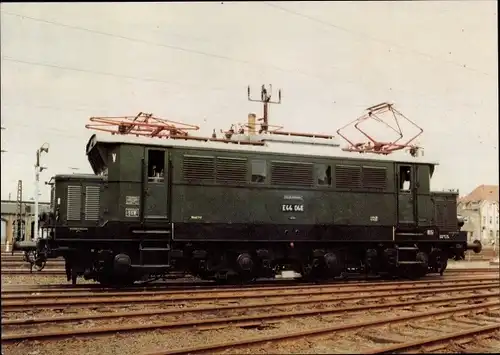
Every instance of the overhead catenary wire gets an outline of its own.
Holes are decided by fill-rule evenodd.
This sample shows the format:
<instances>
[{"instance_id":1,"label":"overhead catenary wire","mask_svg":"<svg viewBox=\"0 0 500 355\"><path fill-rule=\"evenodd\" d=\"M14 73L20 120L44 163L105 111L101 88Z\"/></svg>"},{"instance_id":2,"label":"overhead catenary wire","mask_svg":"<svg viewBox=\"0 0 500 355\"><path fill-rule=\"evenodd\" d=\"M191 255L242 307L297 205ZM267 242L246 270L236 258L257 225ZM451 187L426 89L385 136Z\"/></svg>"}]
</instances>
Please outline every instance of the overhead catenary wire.
<instances>
[{"instance_id":1,"label":"overhead catenary wire","mask_svg":"<svg viewBox=\"0 0 500 355\"><path fill-rule=\"evenodd\" d=\"M25 15L3 10L0 11L3 14L14 16L38 22L66 28L76 30L83 31L103 36L111 37L143 44L161 47L184 52L213 58L223 60L235 62L242 64L271 68L271 69L287 73L293 73L315 78L319 80L323 77L304 72L298 69L288 69L266 63L262 63L245 59L236 58L216 53L212 53L195 49L187 48L175 45L153 42L148 40L102 31L80 26L70 25L55 21L47 20Z\"/></svg>"},{"instance_id":2,"label":"overhead catenary wire","mask_svg":"<svg viewBox=\"0 0 500 355\"><path fill-rule=\"evenodd\" d=\"M209 88L204 88L200 85L179 83L175 82L158 79L137 77L138 76L133 76L93 70L54 64L19 59L8 56L2 56L1 59L7 61L20 64L51 68L52 69L65 70L112 77L150 82L164 83L171 85L177 85L197 87L201 90L208 91L232 91L232 88L215 87ZM391 92L406 94L410 95L414 100L417 97L421 97L427 101L438 102L442 102L443 99L427 93L422 93L388 87L387 90ZM357 82L353 80L344 80L341 81L357 84ZM325 76L323 75L320 81L326 83Z\"/></svg>"},{"instance_id":3,"label":"overhead catenary wire","mask_svg":"<svg viewBox=\"0 0 500 355\"><path fill-rule=\"evenodd\" d=\"M388 40L377 38L369 34L353 30L343 26L337 25L321 19L278 5L274 3L267 2L263 2L263 4L287 13L292 14L323 25L354 35L366 40L383 44L401 49L401 50L409 52L418 56L440 61L444 63L453 65L459 68L487 76L496 79L496 76L490 73L482 71L477 69L455 61L441 58L435 55L417 50Z\"/></svg>"},{"instance_id":4,"label":"overhead catenary wire","mask_svg":"<svg viewBox=\"0 0 500 355\"><path fill-rule=\"evenodd\" d=\"M79 68L60 65L23 60L6 56L1 59L22 64L46 67L63 70L68 70L93 74L110 76L125 79L130 79L171 84L177 85L181 83L165 80L150 78L143 78L135 76L125 75ZM57 22L45 20L8 12L2 10L2 14L8 14L16 16L46 23L55 24L55 25L69 28L89 31L92 33L97 33L103 35L141 42L150 45L157 45L169 48L173 46L160 44L115 34L111 34L81 27L63 24ZM411 94L413 100L416 93L398 89L391 90L391 91ZM222 88L208 88L205 90L225 90ZM460 106L470 106L461 102ZM229 60L233 60L231 57L225 57ZM442 99L433 99L437 101L442 101ZM203 53L207 55L212 55L204 52ZM249 64L256 64L248 61ZM355 105L361 107L364 105ZM325 80L324 79L324 75L320 76ZM219 55L215 55L216 57L220 57ZM474 104L469 105L474 106Z\"/></svg>"},{"instance_id":5,"label":"overhead catenary wire","mask_svg":"<svg viewBox=\"0 0 500 355\"><path fill-rule=\"evenodd\" d=\"M247 64L268 67L281 71L289 72L294 70L285 69L274 65L241 59L194 49L168 44L154 42L143 39L111 33L80 26L70 25L55 21L48 20L3 10L0 10L1 13L43 23L96 34L151 45L158 46L204 56ZM462 69L478 73L486 76L493 77L491 73L485 72L452 60L444 59L436 56L432 54L417 50L404 45L383 39L377 38L369 34L357 31L319 19L315 17L298 12L270 2L263 2L263 4L277 9L324 25L359 37L367 40L398 48L412 53L422 57L440 61L446 64L450 64ZM301 73L305 75L311 75L306 73Z\"/></svg>"},{"instance_id":6,"label":"overhead catenary wire","mask_svg":"<svg viewBox=\"0 0 500 355\"><path fill-rule=\"evenodd\" d=\"M174 85L193 87L202 87L201 85L187 84L183 82L164 80L151 78L147 78L107 72L66 66L55 64L46 63L24 60L11 57L7 56L1 56L2 60L23 64L37 66L46 67L56 69L87 73L105 76L109 76L113 77L136 80L148 82L153 82ZM228 90L227 88L217 87L207 88L207 90L211 90L216 91L221 90Z\"/></svg>"},{"instance_id":7,"label":"overhead catenary wire","mask_svg":"<svg viewBox=\"0 0 500 355\"><path fill-rule=\"evenodd\" d=\"M70 25L55 21L25 15L8 11L2 10L0 12L4 14L59 27L88 32L99 35L155 46L181 51L188 53L226 60L248 65L264 67L283 72L306 76L317 80L325 84L332 84L327 79L328 75L321 73L317 74L305 72L299 69L288 69L267 63L262 63L244 59L235 58L215 53L186 48L179 46L155 42L151 41L93 29L81 26ZM64 70L69 70L77 72L82 72L113 77L151 82L163 83L172 85L197 86L197 85L151 78L144 78L133 76L79 68L56 64L38 62L6 56L2 56L2 60L31 65L35 65ZM441 101L441 100L427 93L421 93L387 87L386 90L399 93L422 97L432 101ZM342 79L342 82L360 85L360 80ZM229 90L225 88L209 88L208 90L221 91ZM270 6L282 8L274 4L265 3ZM334 77L335 81L339 81L338 77ZM288 12L288 9L283 10Z\"/></svg>"}]
</instances>

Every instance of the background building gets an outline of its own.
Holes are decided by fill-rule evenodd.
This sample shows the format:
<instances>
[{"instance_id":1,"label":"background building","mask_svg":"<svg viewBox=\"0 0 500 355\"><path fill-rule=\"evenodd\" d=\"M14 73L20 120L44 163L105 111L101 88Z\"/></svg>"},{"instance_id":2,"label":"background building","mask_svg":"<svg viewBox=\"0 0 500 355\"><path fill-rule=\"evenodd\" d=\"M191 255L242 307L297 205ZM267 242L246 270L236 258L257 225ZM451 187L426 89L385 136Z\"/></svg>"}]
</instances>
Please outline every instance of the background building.
<instances>
[{"instance_id":1,"label":"background building","mask_svg":"<svg viewBox=\"0 0 500 355\"><path fill-rule=\"evenodd\" d=\"M469 194L459 199L458 208L457 212L465 218L465 222L463 230L468 232L468 239L471 241L478 239L485 245L490 245L494 242L498 247L499 243L499 185L480 185Z\"/></svg>"},{"instance_id":2,"label":"background building","mask_svg":"<svg viewBox=\"0 0 500 355\"><path fill-rule=\"evenodd\" d=\"M8 241L11 245L14 238L15 228L15 222L17 219L17 201L7 200L1 200L1 245L3 246ZM27 238L30 239L33 233L34 223L34 201L23 201L21 211L21 219ZM50 203L44 202L39 202L39 212L49 212L50 207Z\"/></svg>"}]
</instances>

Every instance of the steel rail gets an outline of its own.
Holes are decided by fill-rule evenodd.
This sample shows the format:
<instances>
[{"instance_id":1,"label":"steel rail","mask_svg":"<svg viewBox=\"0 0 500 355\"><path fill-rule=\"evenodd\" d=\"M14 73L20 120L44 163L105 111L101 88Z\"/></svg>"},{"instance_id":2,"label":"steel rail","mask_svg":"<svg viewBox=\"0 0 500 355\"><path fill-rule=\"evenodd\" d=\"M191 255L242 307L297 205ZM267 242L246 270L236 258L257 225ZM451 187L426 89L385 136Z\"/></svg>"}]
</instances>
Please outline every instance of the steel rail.
<instances>
[{"instance_id":1,"label":"steel rail","mask_svg":"<svg viewBox=\"0 0 500 355\"><path fill-rule=\"evenodd\" d=\"M143 286L127 287L122 289L112 288L104 288L99 285L92 284L76 286L65 284L54 284L38 285L34 284L20 285L4 285L1 296L14 294L23 295L37 293L51 294L61 292L66 294L82 292L89 292L93 294L99 293L122 292L123 294L136 292L155 291L168 291L173 294L188 292L195 293L244 291L248 290L261 291L259 290L306 289L325 287L336 287L340 288L353 287L394 286L404 286L413 285L419 287L456 282L490 282L496 280L500 280L500 276L492 276L487 275L479 277L475 276L431 279L414 281L405 280L403 281L361 281L313 283L300 282L281 280L278 283L271 279L270 282L261 282L256 284L240 285L218 285L208 281L200 280L190 280L155 284Z\"/></svg>"},{"instance_id":2,"label":"steel rail","mask_svg":"<svg viewBox=\"0 0 500 355\"><path fill-rule=\"evenodd\" d=\"M188 354L213 353L216 351L220 351L244 347L248 347L270 342L280 342L302 338L320 336L336 332L353 330L363 328L415 320L437 316L442 316L464 312L486 310L490 308L500 306L500 301L495 301L477 305L463 306L432 311L416 314L401 316L384 318L371 321L357 322L344 325L323 327L302 331L276 335L257 337L228 342L222 343L210 344L202 346L160 351L144 354L145 355L173 355Z\"/></svg>"},{"instance_id":3,"label":"steel rail","mask_svg":"<svg viewBox=\"0 0 500 355\"><path fill-rule=\"evenodd\" d=\"M2 261L1 264L2 268L13 267L29 267L30 263L25 261L19 260L15 260L17 261ZM59 266L63 268L64 270L65 262L63 261L50 261L45 263L47 264L45 265L55 266Z\"/></svg>"},{"instance_id":4,"label":"steel rail","mask_svg":"<svg viewBox=\"0 0 500 355\"><path fill-rule=\"evenodd\" d=\"M38 271L34 270L31 273L29 269L4 269L2 268L1 272L2 276L7 275L40 275L44 276L55 275L66 275L66 273L64 269L45 269L45 267L42 271Z\"/></svg>"},{"instance_id":5,"label":"steel rail","mask_svg":"<svg viewBox=\"0 0 500 355\"><path fill-rule=\"evenodd\" d=\"M499 269L494 267L485 267L481 268L450 268L446 270L445 270L444 274L455 273L460 273L464 272L473 273L492 273L494 272L499 273Z\"/></svg>"},{"instance_id":6,"label":"steel rail","mask_svg":"<svg viewBox=\"0 0 500 355\"><path fill-rule=\"evenodd\" d=\"M2 300L2 312L23 309L29 309L46 308L50 309L74 306L84 306L130 304L154 304L159 302L163 303L167 301L174 302L188 302L222 300L247 299L274 297L292 296L292 294L285 294L282 292L277 292L266 294L261 292L256 294L242 295L201 295L197 296L181 295L176 296L166 295L151 296L146 298L142 295L138 297L123 296L119 298L107 298L90 297L78 299L71 299L67 300L61 299L37 300L32 301ZM498 287L498 283L484 284L479 283L471 285L457 287L453 285L445 287L437 287L415 290L414 287L405 287L399 289L411 289L413 293L427 294L437 292L464 291L469 290L472 286L475 289L489 289ZM360 292L360 290L320 290L312 292L293 294L293 296L331 295L345 293ZM396 293L397 295L397 290L392 290L385 293L381 293L373 294L378 291L370 291L370 297L390 297ZM337 299L345 299L339 296Z\"/></svg>"},{"instance_id":7,"label":"steel rail","mask_svg":"<svg viewBox=\"0 0 500 355\"><path fill-rule=\"evenodd\" d=\"M80 315L75 315L56 317L25 318L21 319L9 319L0 321L2 326L23 325L28 325L44 323L55 323L79 321L94 319L99 320L119 318L129 318L142 317L156 315L174 315L186 313L195 313L230 310L245 310L249 309L286 306L305 305L320 303L332 303L349 300L365 300L374 298L371 294L364 296L350 296L342 298L321 297L303 300L297 300L270 302L258 302L241 305L225 305L194 307L179 309L160 309L102 314ZM486 298L500 295L500 292L492 292L479 295L475 294L471 295L446 297L446 300L450 301L459 300L465 300L477 298ZM398 297L419 294L414 292L404 292L390 297ZM444 300L441 296L436 302ZM472 288L471 291L477 290ZM428 302L429 300L422 300Z\"/></svg>"},{"instance_id":8,"label":"steel rail","mask_svg":"<svg viewBox=\"0 0 500 355\"><path fill-rule=\"evenodd\" d=\"M267 313L257 315L213 318L192 320L177 322L165 322L153 324L113 325L114 326L73 329L11 334L6 334L4 329L1 338L2 342L10 342L30 340L39 340L58 339L76 336L92 336L120 332L135 332L156 329L177 329L204 326L231 326L237 324L252 322L256 322L260 324L264 321L269 321L290 318L359 311L400 307L404 307L412 305L432 304L444 302L448 303L450 298L442 298L438 300L421 300L406 302L396 302L384 304L360 305L327 309L316 309L303 311ZM457 311L470 310L491 307L500 305L500 301L495 301L470 306L456 307L452 309L447 308L442 314L446 314ZM405 320L413 317L420 318L423 314L415 316L398 317ZM472 295L478 298L486 298L482 295ZM285 338L290 335L282 335ZM433 314L432 312L423 315ZM466 299L471 299L468 295ZM385 320L379 320L380 323Z\"/></svg>"},{"instance_id":9,"label":"steel rail","mask_svg":"<svg viewBox=\"0 0 500 355\"><path fill-rule=\"evenodd\" d=\"M468 337L473 337L478 335L487 334L500 330L500 324L493 324L460 331L433 337L392 345L386 347L363 351L364 354L386 354L398 351L409 351L432 345L441 344L441 346L437 348L433 348L433 351L446 347L448 342L450 341Z\"/></svg>"},{"instance_id":10,"label":"steel rail","mask_svg":"<svg viewBox=\"0 0 500 355\"><path fill-rule=\"evenodd\" d=\"M15 293L1 294L1 300L31 300L50 299L51 301L58 298L79 298L86 297L103 298L107 297L144 296L174 295L185 294L214 294L218 293L223 294L229 293L233 294L238 292L245 294L256 292L270 292L279 291L289 295L303 294L305 292L317 292L331 290L332 293L337 293L353 291L363 291L369 287L369 292L392 290L396 289L400 290L409 288L430 286L449 287L485 284L488 284L498 280L491 278L484 278L480 279L460 280L442 280L434 282L422 283L401 283L383 284L377 283L365 284L337 285L333 284L327 285L309 285L288 287L286 286L280 286L237 288L180 290L154 290L132 291L126 290L120 291L112 290L100 292L84 291L79 290L71 292L63 291L59 293L53 292L20 291ZM284 294L271 293L271 296L280 296Z\"/></svg>"}]
</instances>

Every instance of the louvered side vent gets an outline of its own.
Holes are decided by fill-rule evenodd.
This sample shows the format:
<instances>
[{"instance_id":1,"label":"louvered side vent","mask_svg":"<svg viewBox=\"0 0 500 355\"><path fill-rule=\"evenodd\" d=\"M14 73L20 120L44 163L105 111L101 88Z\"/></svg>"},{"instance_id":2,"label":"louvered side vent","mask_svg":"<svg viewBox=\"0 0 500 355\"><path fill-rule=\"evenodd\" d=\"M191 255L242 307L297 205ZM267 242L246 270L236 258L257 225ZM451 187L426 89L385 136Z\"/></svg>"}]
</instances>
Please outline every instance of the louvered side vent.
<instances>
[{"instance_id":1,"label":"louvered side vent","mask_svg":"<svg viewBox=\"0 0 500 355\"><path fill-rule=\"evenodd\" d=\"M277 185L309 186L312 186L314 182L313 175L313 164L306 164L287 162L278 162L274 161L271 165L271 183Z\"/></svg>"},{"instance_id":2,"label":"louvered side vent","mask_svg":"<svg viewBox=\"0 0 500 355\"><path fill-rule=\"evenodd\" d=\"M362 172L363 173L362 178L363 188L367 188L380 189L384 190L387 186L387 179L386 168L378 167L363 167Z\"/></svg>"},{"instance_id":3,"label":"louvered side vent","mask_svg":"<svg viewBox=\"0 0 500 355\"><path fill-rule=\"evenodd\" d=\"M335 173L336 187L339 188L361 188L361 167L357 166L336 165L335 169Z\"/></svg>"},{"instance_id":4,"label":"louvered side vent","mask_svg":"<svg viewBox=\"0 0 500 355\"><path fill-rule=\"evenodd\" d=\"M79 221L81 218L81 186L67 186L67 221Z\"/></svg>"},{"instance_id":5,"label":"louvered side vent","mask_svg":"<svg viewBox=\"0 0 500 355\"><path fill-rule=\"evenodd\" d=\"M96 221L99 219L100 199L100 186L86 186L85 207L85 220L90 221Z\"/></svg>"},{"instance_id":6,"label":"louvered side vent","mask_svg":"<svg viewBox=\"0 0 500 355\"><path fill-rule=\"evenodd\" d=\"M214 157L210 156L200 156L184 155L183 162L183 176L184 180L189 181L214 181L215 175L215 170Z\"/></svg>"},{"instance_id":7,"label":"louvered side vent","mask_svg":"<svg viewBox=\"0 0 500 355\"><path fill-rule=\"evenodd\" d=\"M441 229L446 229L446 220L445 216L446 212L446 202L444 201L436 201L435 204L435 216L436 226Z\"/></svg>"},{"instance_id":8,"label":"louvered side vent","mask_svg":"<svg viewBox=\"0 0 500 355\"><path fill-rule=\"evenodd\" d=\"M247 175L248 167L246 159L235 158L221 157L217 157L216 166L216 182L243 183L247 181Z\"/></svg>"}]
</instances>

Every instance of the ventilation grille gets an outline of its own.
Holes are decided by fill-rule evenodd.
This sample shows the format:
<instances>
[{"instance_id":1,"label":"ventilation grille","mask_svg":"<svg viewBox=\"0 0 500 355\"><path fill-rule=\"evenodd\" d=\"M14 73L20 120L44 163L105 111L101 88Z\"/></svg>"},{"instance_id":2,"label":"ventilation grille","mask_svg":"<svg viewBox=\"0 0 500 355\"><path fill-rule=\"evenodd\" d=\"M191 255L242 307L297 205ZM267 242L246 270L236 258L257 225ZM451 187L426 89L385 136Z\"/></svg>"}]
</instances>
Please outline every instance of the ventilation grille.
<instances>
[{"instance_id":1,"label":"ventilation grille","mask_svg":"<svg viewBox=\"0 0 500 355\"><path fill-rule=\"evenodd\" d=\"M337 165L336 164L335 171L336 188L361 188L361 167L357 166Z\"/></svg>"},{"instance_id":2,"label":"ventilation grille","mask_svg":"<svg viewBox=\"0 0 500 355\"><path fill-rule=\"evenodd\" d=\"M85 220L90 221L96 221L99 219L100 199L100 186L86 186L85 209Z\"/></svg>"},{"instance_id":3,"label":"ventilation grille","mask_svg":"<svg viewBox=\"0 0 500 355\"><path fill-rule=\"evenodd\" d=\"M214 158L210 156L198 156L184 155L183 162L183 176L184 180L189 181L213 181L215 176L215 169Z\"/></svg>"},{"instance_id":4,"label":"ventilation grille","mask_svg":"<svg viewBox=\"0 0 500 355\"><path fill-rule=\"evenodd\" d=\"M435 204L435 218L436 224L438 228L443 229L446 227L446 213L445 215L446 203L443 201L436 201Z\"/></svg>"},{"instance_id":5,"label":"ventilation grille","mask_svg":"<svg viewBox=\"0 0 500 355\"><path fill-rule=\"evenodd\" d=\"M436 224L438 228L444 231L455 231L457 228L457 222L456 203L453 201L435 201L435 216Z\"/></svg>"},{"instance_id":6,"label":"ventilation grille","mask_svg":"<svg viewBox=\"0 0 500 355\"><path fill-rule=\"evenodd\" d=\"M376 167L363 167L363 188L383 189L387 189L386 168Z\"/></svg>"},{"instance_id":7,"label":"ventilation grille","mask_svg":"<svg viewBox=\"0 0 500 355\"><path fill-rule=\"evenodd\" d=\"M67 186L67 221L79 221L81 218L81 186Z\"/></svg>"},{"instance_id":8,"label":"ventilation grille","mask_svg":"<svg viewBox=\"0 0 500 355\"><path fill-rule=\"evenodd\" d=\"M247 173L248 169L247 160L238 158L219 157L217 158L216 173L216 178L217 182L239 183L243 183L247 181Z\"/></svg>"},{"instance_id":9,"label":"ventilation grille","mask_svg":"<svg viewBox=\"0 0 500 355\"><path fill-rule=\"evenodd\" d=\"M306 164L286 162L272 162L271 167L271 183L277 185L311 186L312 186L314 182L313 175L313 164Z\"/></svg>"}]
</instances>

